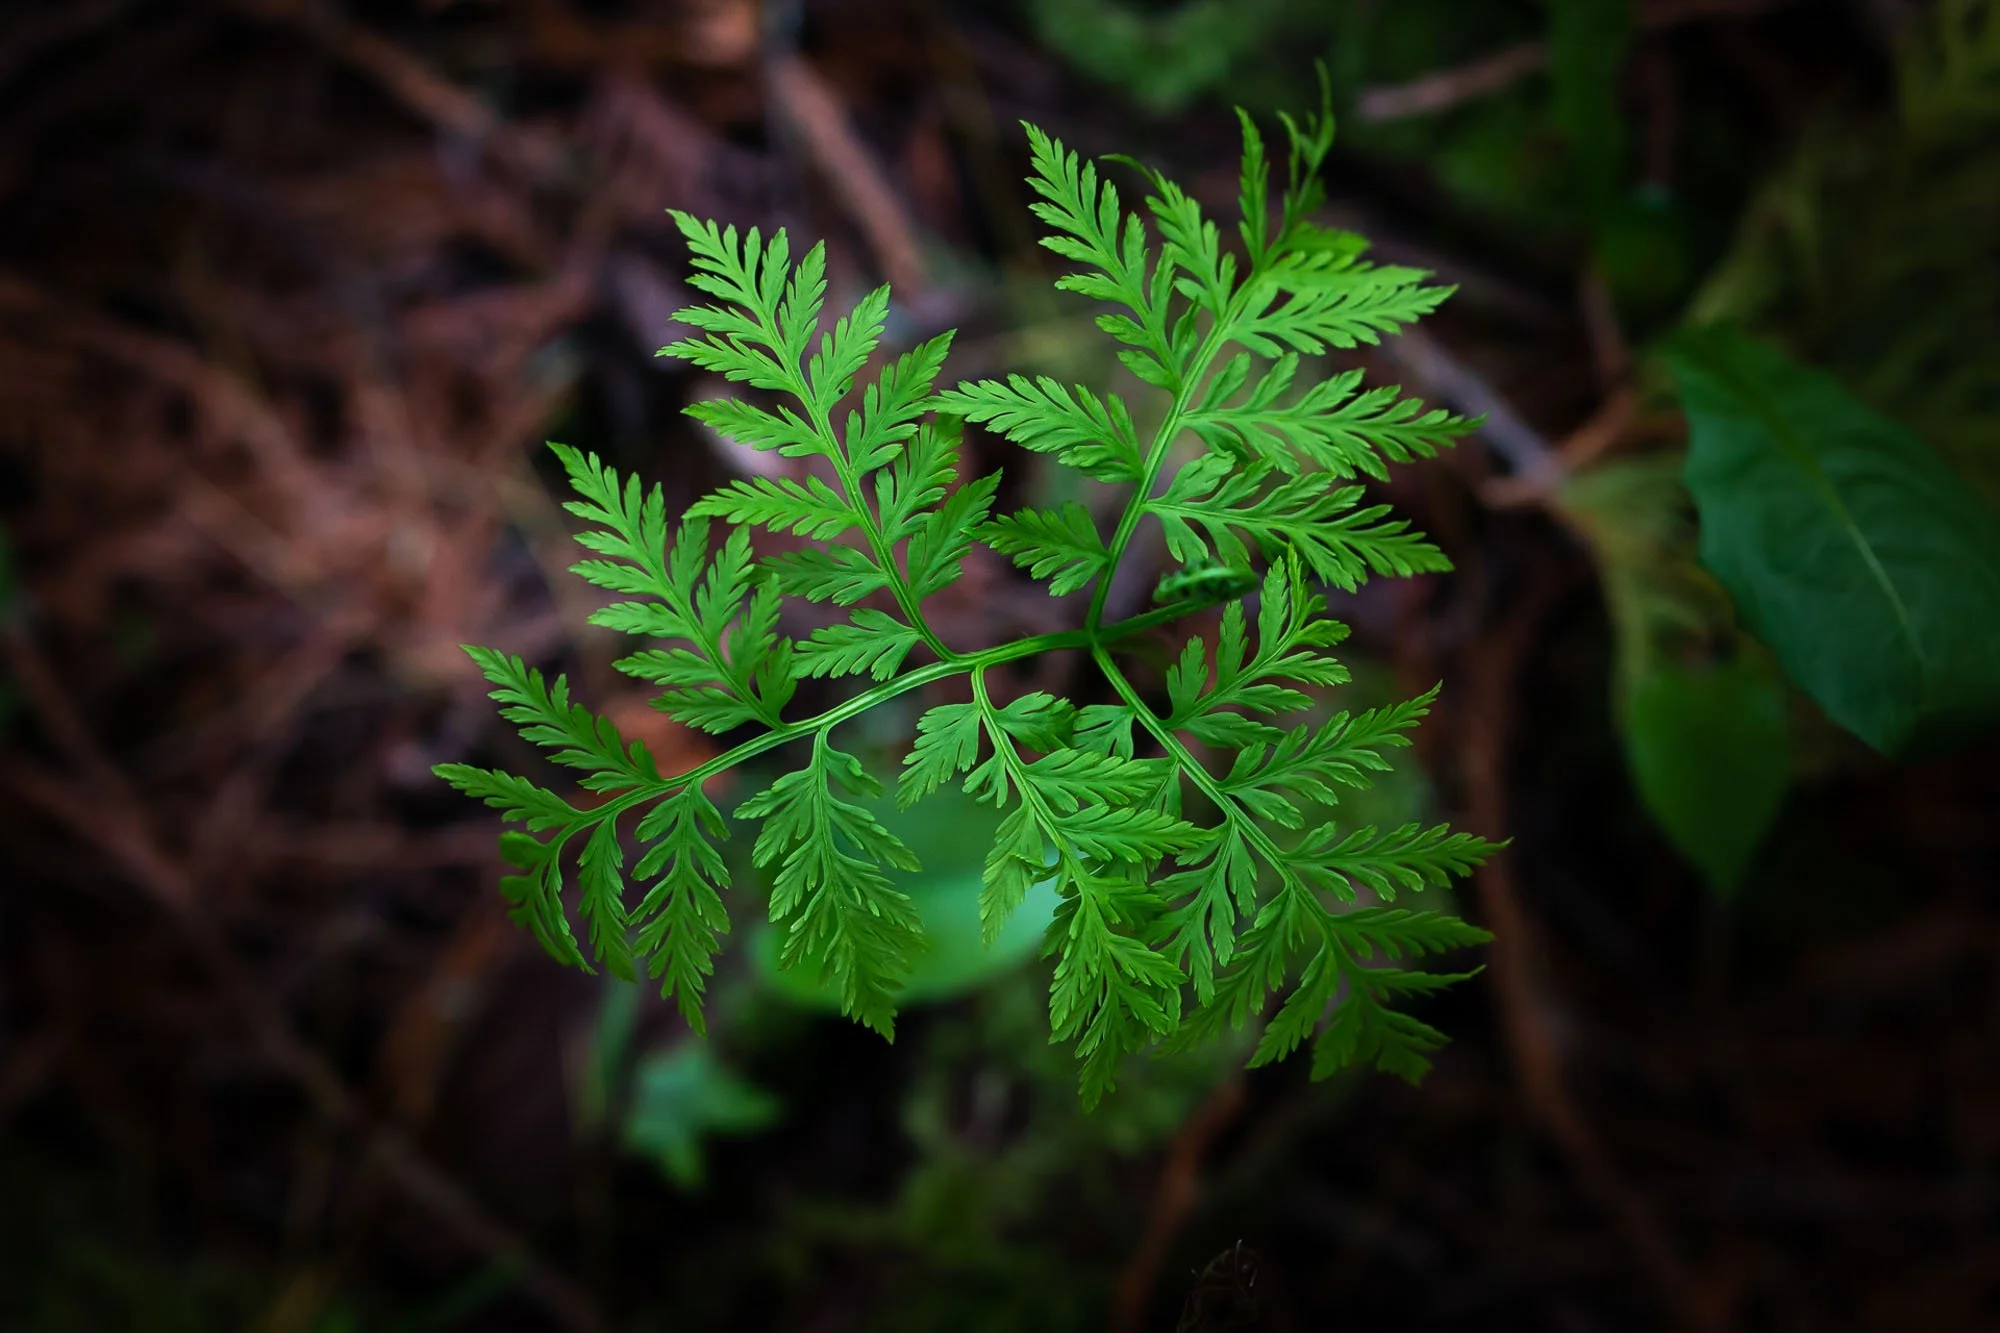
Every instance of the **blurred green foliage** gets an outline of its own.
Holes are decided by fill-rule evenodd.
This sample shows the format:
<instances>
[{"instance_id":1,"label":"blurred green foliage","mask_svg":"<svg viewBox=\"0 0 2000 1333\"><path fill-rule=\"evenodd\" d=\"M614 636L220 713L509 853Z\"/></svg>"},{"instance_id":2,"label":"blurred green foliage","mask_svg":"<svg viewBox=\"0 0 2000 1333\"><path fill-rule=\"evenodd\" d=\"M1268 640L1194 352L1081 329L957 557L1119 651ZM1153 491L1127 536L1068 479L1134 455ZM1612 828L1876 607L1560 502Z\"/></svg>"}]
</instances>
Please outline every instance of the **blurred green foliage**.
<instances>
[{"instance_id":1,"label":"blurred green foliage","mask_svg":"<svg viewBox=\"0 0 2000 1333\"><path fill-rule=\"evenodd\" d=\"M1596 217L1609 209L1621 190L1626 169L1626 138L1622 88L1625 59L1634 31L1631 0L1550 0L1548 31L1550 85L1549 120L1562 138L1572 166L1570 178L1580 212Z\"/></svg>"},{"instance_id":2,"label":"blurred green foliage","mask_svg":"<svg viewBox=\"0 0 2000 1333\"><path fill-rule=\"evenodd\" d=\"M1607 461L1571 478L1555 499L1558 510L1590 543L1614 630L1614 703L1637 793L1670 841L1721 895L1736 891L1791 779L1790 727L1783 685L1767 655L1736 628L1728 595L1697 563L1692 507L1680 479L1681 457L1669 454Z\"/></svg>"},{"instance_id":3,"label":"blurred green foliage","mask_svg":"<svg viewBox=\"0 0 2000 1333\"><path fill-rule=\"evenodd\" d=\"M1935 450L1991 505L2000 505L2000 324L1994 304L2000 289L2000 4L1992 0L1942 0L1933 15L1905 32L1899 55L1896 114L1887 118L1831 117L1813 128L1787 164L1762 185L1743 213L1734 245L1704 283L1690 310L1695 324L1736 320L1831 374L1866 405L1908 427Z\"/></svg>"},{"instance_id":4,"label":"blurred green foliage","mask_svg":"<svg viewBox=\"0 0 2000 1333\"><path fill-rule=\"evenodd\" d=\"M1728 896L1738 888L1790 782L1789 725L1784 688L1759 655L1744 651L1728 661L1709 663L1662 662L1636 682L1627 704L1626 723L1631 764L1641 797L1674 844L1698 867L1716 892Z\"/></svg>"},{"instance_id":5,"label":"blurred green foliage","mask_svg":"<svg viewBox=\"0 0 2000 1333\"><path fill-rule=\"evenodd\" d=\"M1790 677L1836 722L1882 752L1893 756L1965 737L2000 718L2000 516L1981 503L1918 437L1860 403L1832 376L1794 363L1775 349L1727 326L1708 326L1676 337L1669 352L1691 431L1686 481L1701 514L1701 558L1731 592L1748 628L1770 647Z\"/></svg>"},{"instance_id":6,"label":"blurred green foliage","mask_svg":"<svg viewBox=\"0 0 2000 1333\"><path fill-rule=\"evenodd\" d=\"M634 1074L632 1095L621 1126L621 1143L627 1150L653 1160L678 1187L695 1188L705 1182L705 1166L701 1146L705 1137L748 1135L769 1127L780 1118L778 1100L729 1068L707 1042L685 1041L665 1050L653 1052L641 1059Z\"/></svg>"},{"instance_id":7,"label":"blurred green foliage","mask_svg":"<svg viewBox=\"0 0 2000 1333\"><path fill-rule=\"evenodd\" d=\"M576 1086L577 1125L585 1136L609 1135L623 1150L654 1162L668 1182L683 1190L699 1189L706 1181L705 1143L712 1138L753 1135L779 1122L782 1108L776 1098L741 1075L712 1042L675 1039L640 1050L634 1046L643 994L633 982L610 978L604 982L604 995Z\"/></svg>"},{"instance_id":8,"label":"blurred green foliage","mask_svg":"<svg viewBox=\"0 0 2000 1333\"><path fill-rule=\"evenodd\" d=\"M1266 42L1287 8L1283 0L1191 0L1171 6L1138 6L1123 0L1032 0L1031 17L1040 38L1089 75L1119 87L1140 107L1157 112L1176 111L1223 82L1244 60Z\"/></svg>"},{"instance_id":9,"label":"blurred green foliage","mask_svg":"<svg viewBox=\"0 0 2000 1333\"><path fill-rule=\"evenodd\" d=\"M979 908L985 858L999 824L999 813L953 787L946 787L917 809L904 810L887 796L862 802L888 830L910 847L925 869L898 882L922 920L926 950L917 957L899 1000L906 1005L955 999L976 989L993 977L1021 966L1036 954L1060 900L1051 881L1033 886L990 945L983 940ZM768 923L760 923L750 950L763 982L788 999L816 1009L839 1012L841 999L833 988L817 983L801 969L780 966L778 930Z\"/></svg>"},{"instance_id":10,"label":"blurred green foliage","mask_svg":"<svg viewBox=\"0 0 2000 1333\"><path fill-rule=\"evenodd\" d=\"M1042 979L1020 972L997 982L930 1031L903 1101L901 1120L915 1158L889 1199L878 1204L850 1197L816 1199L792 1211L784 1244L799 1254L887 1253L897 1292L868 1326L890 1333L921 1333L944 1328L990 1333L1097 1329L1103 1327L1108 1274L1087 1259L1067 1257L1052 1237L1067 1229L1064 1219L1102 1218L1130 1233L1112 1243L1118 1252L1137 1234L1137 1219L1121 1218L1125 1163L1165 1143L1217 1085L1239 1068L1249 1048L1246 1036L1188 1051L1133 1060L1093 1114L1078 1105L1064 1051L1050 1043Z\"/></svg>"},{"instance_id":11,"label":"blurred green foliage","mask_svg":"<svg viewBox=\"0 0 2000 1333\"><path fill-rule=\"evenodd\" d=\"M1211 0L1135 7L1131 0L1038 0L1030 11L1038 37L1078 69L1156 114L1176 112L1205 101L1236 103L1259 113L1311 97L1304 52L1319 55L1333 72L1341 115L1340 142L1351 153L1427 174L1474 224L1516 251L1568 248L1587 255L1623 312L1643 325L1672 320L1711 257L1726 245L1736 202L1762 167L1723 107L1687 93L1701 72L1682 78L1680 120L1689 146L1673 183L1635 180L1625 73L1637 26L1632 0L1525 0L1470 6L1446 0L1332 0L1307 7ZM1373 119L1359 111L1365 96L1487 59L1532 42L1546 43L1546 65L1499 87L1430 111Z\"/></svg>"}]
</instances>

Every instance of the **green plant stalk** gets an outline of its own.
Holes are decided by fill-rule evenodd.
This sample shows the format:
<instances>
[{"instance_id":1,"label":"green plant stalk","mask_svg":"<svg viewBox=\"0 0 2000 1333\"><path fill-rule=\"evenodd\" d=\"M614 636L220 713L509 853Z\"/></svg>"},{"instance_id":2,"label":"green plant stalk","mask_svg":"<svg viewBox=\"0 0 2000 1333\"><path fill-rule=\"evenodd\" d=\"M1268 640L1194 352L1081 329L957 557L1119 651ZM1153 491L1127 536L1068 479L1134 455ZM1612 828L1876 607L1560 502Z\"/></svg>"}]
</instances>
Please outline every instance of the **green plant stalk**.
<instances>
[{"instance_id":1,"label":"green plant stalk","mask_svg":"<svg viewBox=\"0 0 2000 1333\"><path fill-rule=\"evenodd\" d=\"M829 454L845 494L858 517L872 552L888 577L890 591L911 626L940 660L939 665L962 665L974 659L956 652L945 645L921 613L919 602L909 585L907 576L894 559L892 544L885 539L876 516L844 450L836 448ZM822 438L830 440L837 438L832 426L830 411L813 408L814 422Z\"/></svg>"},{"instance_id":2,"label":"green plant stalk","mask_svg":"<svg viewBox=\"0 0 2000 1333\"><path fill-rule=\"evenodd\" d=\"M1052 813L1030 780L1012 739L1008 736L992 703L985 684L985 667L983 665L972 672L972 684L976 703L980 711L982 725L986 727L1009 776L1022 794L1022 799L1033 807L1038 817L1045 821L1052 818ZM1078 869L1067 846L1058 844L1059 865L1072 869Z\"/></svg>"},{"instance_id":3,"label":"green plant stalk","mask_svg":"<svg viewBox=\"0 0 2000 1333\"><path fill-rule=\"evenodd\" d=\"M1240 803L1223 790L1187 748L1177 734L1166 726L1102 648L1095 648L1092 658L1120 698L1132 709L1141 725L1179 765L1182 771L1230 824L1239 828L1270 865L1284 870L1285 854L1254 820L1244 818Z\"/></svg>"},{"instance_id":4,"label":"green plant stalk","mask_svg":"<svg viewBox=\"0 0 2000 1333\"><path fill-rule=\"evenodd\" d=\"M891 699L928 684L970 672L974 677L976 690L984 691L983 672L991 667L1053 651L1076 649L1094 650L1171 621L1187 613L1186 606L1169 606L1149 611L1094 631L1065 631L1034 636L926 665L855 695L814 716L778 726L682 773L634 789L586 813L591 823L621 814L649 800L674 794L794 740L820 734Z\"/></svg>"},{"instance_id":5,"label":"green plant stalk","mask_svg":"<svg viewBox=\"0 0 2000 1333\"><path fill-rule=\"evenodd\" d=\"M1122 1056L1160 1039L1241 1023L1287 982L1299 932L1329 936L1327 893L1349 900L1362 882L1389 898L1467 872L1492 846L1445 828L1314 830L1324 867L1281 849L1260 820L1298 828L1299 805L1334 805L1327 782L1411 726L1422 710L1399 712L1362 738L1298 725L1277 750L1248 745L1228 780L1209 773L1182 737L1276 736L1250 714L1302 711L1302 686L1337 684L1345 675L1318 651L1340 639L1297 594L1302 579L1447 568L1443 555L1395 525L1338 524L1299 552L1308 525L1354 508L1361 491L1312 482L1430 454L1464 431L1465 423L1390 391L1357 399L1347 379L1274 410L1303 356L1395 331L1442 299L1415 270L1359 264L1350 238L1310 226L1332 122L1325 106L1303 126L1285 117L1291 176L1270 237L1267 162L1254 126L1244 117L1243 276L1186 194L1146 168L1163 246L1063 144L1028 126L1049 246L1085 267L1058 284L1131 312L1098 323L1142 359L1127 363L1168 402L1142 448L1122 402L1019 377L933 389L942 350L864 399L865 457L833 426L832 411L879 343L885 291L869 297L869 319L835 324L808 373L799 361L823 310L820 251L794 269L785 240L674 214L695 259L690 284L722 301L676 314L694 333L661 351L728 378L789 394L805 414L741 403L699 416L760 448L827 457L834 486L770 480L734 484L700 502L739 528L720 557L690 528L663 558L664 500L578 451L561 448L597 558L574 567L588 582L630 598L592 615L593 623L664 643L617 665L667 688L656 706L709 733L760 720L768 730L674 776L520 658L471 648L507 715L603 802L585 810L517 775L448 763L439 775L528 828L503 849L529 875L504 886L521 919L559 960L585 967L562 902L564 844L587 831L577 870L590 950L622 974L643 957L694 1024L727 924L723 818L699 788L707 779L810 736L814 758L739 805L737 817L763 820L754 860L776 869L795 954L839 982L843 1010L886 1036L922 926L884 872L916 868L910 848L840 793L877 791L860 758L830 746L832 728L931 683L968 674L972 699L926 709L897 785L904 808L959 776L1010 813L985 864L981 924L1005 919L1025 882L1054 871L1075 915L1056 939L1050 1018L1061 1039L1075 1038L1086 1105L1112 1088ZM1255 586L1248 568L1218 584L1163 579L1150 609L1105 625L1112 588L1145 517L1156 515L1190 569L1209 566L1208 545L1247 563L1235 537L1156 498L1190 429L1210 448L1200 487L1235 478L1208 502L1221 525L1284 536L1291 553L1264 578L1265 597L1294 598L1296 616L1260 617L1258 659L1274 680L1245 693L1203 671L1171 717L1149 706L1116 661L1125 640ZM1094 584L1080 628L965 652L949 647L923 613L924 591L949 584L977 539L1064 593ZM907 444L924 411L943 408L1127 491L1110 537L1071 506L991 518L997 477L950 486L956 443ZM1261 1046L1258 1062L1296 1050L1359 958L1423 955L1482 942L1483 933L1432 912L1395 909L1323 940ZM1406 1014L1387 1026L1375 1015L1392 995L1427 991L1451 978L1389 970L1369 979L1371 1016L1325 1027L1314 1043L1331 1069L1360 1059L1415 1081L1444 1036ZM1007 663L1073 649L1087 653L1121 703L1108 711L1039 696L996 708L986 672ZM859 531L856 548L771 560L757 576L743 529ZM863 608L795 643L776 633L779 597L850 605L879 590L896 610ZM868 673L879 682L800 722L780 719L801 680ZM1174 941L1133 932L1126 899L1169 872ZM636 913L628 909L615 821L647 802L638 875L653 882ZM1215 824L1193 824L1158 783L1202 796ZM1241 663L1249 626L1225 616L1217 652ZM1255 958L1225 976L1247 913ZM1134 722L1165 761L1131 754ZM1283 882L1259 908L1259 863ZM1086 736L1080 718L1109 711L1112 730ZM878 476L871 502L866 478L900 456L910 469ZM1191 980L1201 1009L1185 1017L1179 988ZM919 643L933 660L900 670ZM1246 354L1218 371L1231 343Z\"/></svg>"},{"instance_id":6,"label":"green plant stalk","mask_svg":"<svg viewBox=\"0 0 2000 1333\"><path fill-rule=\"evenodd\" d=\"M1108 547L1107 563L1095 589L1085 619L1086 633L1098 630L1117 568L1149 507L1153 490L1173 444L1181 432L1181 423L1196 392L1204 385L1216 355L1229 341L1225 334L1245 297L1254 290L1259 271L1253 267L1239 286L1225 317L1216 321L1198 351L1150 445L1141 477L1134 485Z\"/></svg>"}]
</instances>

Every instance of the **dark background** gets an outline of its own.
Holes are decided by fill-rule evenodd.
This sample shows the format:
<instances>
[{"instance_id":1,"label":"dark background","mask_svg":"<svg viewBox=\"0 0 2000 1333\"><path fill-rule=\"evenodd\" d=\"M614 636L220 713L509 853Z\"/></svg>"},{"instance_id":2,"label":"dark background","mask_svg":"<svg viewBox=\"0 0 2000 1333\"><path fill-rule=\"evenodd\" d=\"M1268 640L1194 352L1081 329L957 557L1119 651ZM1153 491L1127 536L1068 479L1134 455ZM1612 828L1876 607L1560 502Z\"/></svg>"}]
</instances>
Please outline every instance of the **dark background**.
<instances>
[{"instance_id":1,"label":"dark background","mask_svg":"<svg viewBox=\"0 0 2000 1333\"><path fill-rule=\"evenodd\" d=\"M1505 485L1506 457L1540 450L1566 467L1677 448L1683 428L1644 351L1691 308L1761 282L1757 324L1979 467L1992 467L1992 427L1887 370L1956 291L1974 313L1944 341L1969 366L2000 364L1994 254L2000 55L1960 115L1953 170L1988 187L1953 203L1910 129L1910 61L1946 19L2000 29L1991 4L1650 2L1610 78L1617 116L1593 129L1552 99L1546 12L1536 3L924 4L915 0L335 3L67 0L0 13L0 517L9 561L0 756L0 1328L25 1330L944 1329L2000 1329L2000 906L1994 895L1999 750L1988 737L1922 763L1883 761L1799 704L1794 786L1741 889L1721 901L1654 830L1627 779L1613 706L1614 634L1592 549L1547 493ZM574 676L581 694L678 767L713 752L618 683L578 582L543 438L566 439L691 501L745 464L677 411L711 385L653 354L686 292L667 208L827 239L835 305L894 282L901 342L960 326L950 377L1041 367L1098 376L1076 305L1051 299L1024 201L1024 116L1085 151L1140 154L1220 207L1234 195L1236 101L1263 115L1310 106L1314 58L1328 61L1342 122L1330 207L1390 259L1432 267L1461 291L1415 342L1369 355L1376 378L1515 417L1381 488L1454 558L1455 574L1376 584L1335 605L1383 698L1445 684L1384 809L1431 812L1513 846L1457 895L1499 937L1484 974L1423 1011L1455 1038L1421 1090L1372 1074L1310 1083L1303 1061L1242 1075L1239 1049L1137 1066L1101 1113L1078 1111L1068 1053L1047 1047L1039 964L905 1017L895 1044L775 998L737 947L723 956L709 1054L694 1059L672 1008L558 969L503 917L492 822L428 774L469 756L530 769L456 644L493 644ZM1058 624L1069 612L994 561L938 614L968 644ZM647 1061L695 1080L648 1112L694 1149L676 1158L631 1121ZM1759 238L1772 216L1823 249L1814 282ZM980 463L1028 466L988 439ZM1084 688L1057 662L1042 687Z\"/></svg>"}]
</instances>

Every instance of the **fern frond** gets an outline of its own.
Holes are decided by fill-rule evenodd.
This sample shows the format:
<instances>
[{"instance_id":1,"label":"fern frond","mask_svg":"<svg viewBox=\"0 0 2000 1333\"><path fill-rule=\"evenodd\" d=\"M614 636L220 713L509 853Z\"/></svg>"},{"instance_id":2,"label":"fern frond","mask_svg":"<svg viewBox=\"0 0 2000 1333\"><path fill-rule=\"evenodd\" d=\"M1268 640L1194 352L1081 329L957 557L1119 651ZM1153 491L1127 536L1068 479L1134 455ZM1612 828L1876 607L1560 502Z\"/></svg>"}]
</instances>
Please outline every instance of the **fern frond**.
<instances>
[{"instance_id":1,"label":"fern frond","mask_svg":"<svg viewBox=\"0 0 2000 1333\"><path fill-rule=\"evenodd\" d=\"M963 558L969 552L976 534L985 528L1001 478L996 472L957 488L935 509L930 511L910 535L906 559L911 589L920 602L958 579Z\"/></svg>"},{"instance_id":2,"label":"fern frond","mask_svg":"<svg viewBox=\"0 0 2000 1333\"><path fill-rule=\"evenodd\" d=\"M1233 238L1177 183L1133 161L1144 203L1133 212L1101 166L1030 125L1032 211L1048 230L1041 243L1071 266L1056 286L1100 304L1096 323L1157 403L1138 412L1116 393L1016 374L939 389L949 332L887 357L888 289L829 315L825 249L675 213L701 303L674 316L689 334L660 351L758 392L694 403L689 414L739 444L810 462L811 472L735 479L670 521L664 492L558 444L585 557L573 572L613 596L591 622L643 640L613 665L656 689L655 706L685 725L735 741L718 756L674 775L521 658L470 648L507 720L604 800L579 805L528 779L459 763L438 775L515 826L502 835L509 911L561 963L629 976L644 966L695 1029L729 922L723 819L702 784L764 755L784 759L735 810L758 826L750 860L766 874L782 960L833 986L848 1014L887 1036L923 931L896 878L917 860L871 811L882 785L832 732L870 709L929 684L963 676L973 697L922 712L894 796L907 809L952 782L997 812L977 905L989 942L1037 884L1052 885L1050 1032L1075 1047L1086 1104L1107 1095L1132 1052L1202 1039L1275 1006L1252 1058L1262 1064L1312 1042L1315 1077L1359 1061L1415 1079L1444 1038L1402 1006L1460 977L1416 970L1415 959L1482 943L1485 933L1440 910L1384 904L1466 873L1495 848L1442 827L1347 827L1339 801L1377 776L1435 697L1308 722L1348 672L1330 653L1345 637L1316 588L1447 569L1444 554L1352 482L1448 447L1470 423L1349 373L1315 377L1308 357L1385 338L1447 296L1418 270L1369 263L1363 239L1313 222L1334 129L1326 85L1317 111L1281 121L1272 149L1247 114ZM969 650L945 643L924 610L983 555L980 542L1058 595L1091 590L1079 627ZM967 420L1123 497L1115 519L1063 498L996 517L999 474L963 475L957 433ZM992 669L1054 652L1081 652L1102 677L1098 696L1075 701L1036 691L998 703L988 691ZM1111 582L1149 521L1179 562L1144 613L1107 624ZM1137 637L1219 605L1212 632L1179 636L1160 702L1133 687L1119 661ZM788 718L800 680L864 677L816 716ZM788 600L850 609L797 641L786 630ZM786 536L795 548L759 556L750 529ZM628 872L620 822L631 812L637 859ZM1234 757L1212 773L1191 742Z\"/></svg>"},{"instance_id":3,"label":"fern frond","mask_svg":"<svg viewBox=\"0 0 2000 1333\"><path fill-rule=\"evenodd\" d=\"M845 1012L887 1037L893 1034L894 998L922 941L920 920L906 895L894 889L881 867L913 871L921 868L915 856L864 807L835 795L836 787L851 794L878 795L881 789L853 755L835 749L817 738L808 768L784 775L738 808L737 817L764 820L752 857L758 866L777 865L770 910L772 920L787 927L781 958L785 966L809 965L818 981L836 986Z\"/></svg>"},{"instance_id":4,"label":"fern frond","mask_svg":"<svg viewBox=\"0 0 2000 1333\"><path fill-rule=\"evenodd\" d=\"M501 715L520 727L524 739L553 751L552 760L587 773L582 785L599 792L658 780L659 774L644 746L636 741L627 746L609 721L570 701L568 680L560 675L550 687L540 670L528 667L521 658L470 645L465 650L495 688L490 694L501 706Z\"/></svg>"},{"instance_id":5,"label":"fern frond","mask_svg":"<svg viewBox=\"0 0 2000 1333\"><path fill-rule=\"evenodd\" d=\"M1302 724L1270 743L1256 742L1240 750L1228 774L1218 782L1221 789L1257 816L1288 828L1298 828L1302 821L1297 799L1328 807L1338 803L1338 788L1360 789L1371 785L1369 774L1389 771L1390 764L1381 751L1410 744L1403 732L1425 715L1438 690L1434 689L1410 701L1352 716L1342 711L1315 731Z\"/></svg>"},{"instance_id":6,"label":"fern frond","mask_svg":"<svg viewBox=\"0 0 2000 1333\"><path fill-rule=\"evenodd\" d=\"M911 648L919 642L918 630L877 609L863 608L855 612L851 623L819 628L797 649L796 659L803 674L812 677L866 673L878 681L891 678Z\"/></svg>"},{"instance_id":7,"label":"fern frond","mask_svg":"<svg viewBox=\"0 0 2000 1333\"><path fill-rule=\"evenodd\" d=\"M690 783L675 795L656 804L634 831L637 840L648 847L633 871L640 880L660 876L631 916L637 955L651 959L648 970L653 977L664 977L663 995L674 998L685 1021L697 1032L705 1031L702 1002L729 919L718 889L727 882L727 866L712 842L727 835L723 818L696 783Z\"/></svg>"},{"instance_id":8,"label":"fern frond","mask_svg":"<svg viewBox=\"0 0 2000 1333\"><path fill-rule=\"evenodd\" d=\"M1431 456L1468 432L1473 424L1442 409L1427 408L1420 400L1403 398L1395 385L1360 391L1361 372L1351 371L1313 385L1287 400L1299 365L1296 353L1284 353L1236 404L1225 401L1248 381L1252 360L1246 352L1218 374L1202 404L1188 415L1186 426L1211 447L1233 457L1248 456L1290 475L1310 466L1339 479L1362 474L1385 480L1388 462L1404 462Z\"/></svg>"},{"instance_id":9,"label":"fern frond","mask_svg":"<svg viewBox=\"0 0 2000 1333\"><path fill-rule=\"evenodd\" d=\"M1026 449L1053 454L1060 462L1104 483L1127 483L1138 480L1145 462L1127 405L1116 394L1097 395L1084 386L1067 387L1047 377L1011 376L1005 381L966 382L938 396L939 408L990 428Z\"/></svg>"},{"instance_id":10,"label":"fern frond","mask_svg":"<svg viewBox=\"0 0 2000 1333\"><path fill-rule=\"evenodd\" d=\"M1388 505L1362 506L1362 488L1336 486L1330 473L1305 474L1269 485L1266 474L1239 469L1223 456L1212 455L1185 466L1148 510L1160 519L1170 554L1185 563L1214 558L1229 566L1249 567L1252 548L1265 559L1281 559L1287 551L1296 553L1314 577L1350 592L1371 574L1402 577L1449 570L1445 555L1402 519L1389 518Z\"/></svg>"},{"instance_id":11,"label":"fern frond","mask_svg":"<svg viewBox=\"0 0 2000 1333\"><path fill-rule=\"evenodd\" d=\"M829 601L842 606L852 605L891 586L891 573L865 552L853 547L836 545L821 549L810 548L784 553L765 561L781 593L815 602Z\"/></svg>"},{"instance_id":12,"label":"fern frond","mask_svg":"<svg viewBox=\"0 0 2000 1333\"><path fill-rule=\"evenodd\" d=\"M823 541L842 535L857 526L859 520L852 507L816 477L801 482L785 478L758 477L738 480L691 506L686 513L692 518L721 518L733 524L754 524L778 533L794 533Z\"/></svg>"},{"instance_id":13,"label":"fern frond","mask_svg":"<svg viewBox=\"0 0 2000 1333\"><path fill-rule=\"evenodd\" d=\"M1027 569L1035 579L1048 581L1050 594L1059 596L1081 589L1106 569L1110 555L1086 507L1072 501L1057 511L1029 510L991 520L978 533L980 540Z\"/></svg>"}]
</instances>

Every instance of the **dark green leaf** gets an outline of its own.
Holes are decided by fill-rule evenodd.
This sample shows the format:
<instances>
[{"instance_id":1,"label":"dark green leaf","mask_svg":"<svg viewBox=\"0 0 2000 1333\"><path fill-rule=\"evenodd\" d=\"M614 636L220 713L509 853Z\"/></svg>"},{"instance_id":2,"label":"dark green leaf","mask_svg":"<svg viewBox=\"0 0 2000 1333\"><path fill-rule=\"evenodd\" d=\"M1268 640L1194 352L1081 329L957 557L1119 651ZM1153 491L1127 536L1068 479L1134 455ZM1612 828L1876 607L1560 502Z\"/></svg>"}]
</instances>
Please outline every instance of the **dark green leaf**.
<instances>
[{"instance_id":1,"label":"dark green leaf","mask_svg":"<svg viewBox=\"0 0 2000 1333\"><path fill-rule=\"evenodd\" d=\"M1636 784L1650 812L1676 847L1699 868L1719 895L1734 893L1790 782L1789 731L1783 687L1760 658L1743 653L1724 665L1701 667L1655 662L1632 685L1627 703L1626 746Z\"/></svg>"},{"instance_id":2,"label":"dark green leaf","mask_svg":"<svg viewBox=\"0 0 2000 1333\"><path fill-rule=\"evenodd\" d=\"M1552 0L1549 43L1553 122L1568 144L1585 206L1595 209L1611 197L1619 183L1624 151L1621 90L1626 52L1633 35L1633 0Z\"/></svg>"},{"instance_id":3,"label":"dark green leaf","mask_svg":"<svg viewBox=\"0 0 2000 1333\"><path fill-rule=\"evenodd\" d=\"M654 1160L673 1183L691 1190L704 1182L703 1140L713 1136L747 1136L776 1123L782 1109L776 1098L729 1069L707 1043L689 1042L644 1058L636 1071L631 1102L622 1126L622 1142L627 1150Z\"/></svg>"},{"instance_id":4,"label":"dark green leaf","mask_svg":"<svg viewBox=\"0 0 2000 1333\"><path fill-rule=\"evenodd\" d=\"M1786 672L1834 721L1891 756L1962 739L2000 716L2000 520L1911 432L1872 412L1832 379L1731 328L1709 327L1678 336L1670 352L1692 433L1686 480L1701 514L1701 558L1731 593L1748 627L1771 649Z\"/></svg>"}]
</instances>

